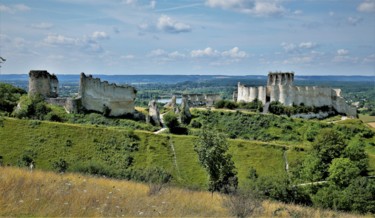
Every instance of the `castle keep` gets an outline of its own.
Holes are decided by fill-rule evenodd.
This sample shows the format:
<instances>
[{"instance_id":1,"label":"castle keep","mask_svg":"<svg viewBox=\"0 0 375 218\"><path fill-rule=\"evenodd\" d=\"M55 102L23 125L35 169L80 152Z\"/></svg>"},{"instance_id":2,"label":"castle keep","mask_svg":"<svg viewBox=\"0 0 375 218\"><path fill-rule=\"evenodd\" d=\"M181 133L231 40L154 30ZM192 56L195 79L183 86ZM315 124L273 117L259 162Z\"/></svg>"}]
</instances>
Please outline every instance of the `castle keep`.
<instances>
[{"instance_id":1,"label":"castle keep","mask_svg":"<svg viewBox=\"0 0 375 218\"><path fill-rule=\"evenodd\" d=\"M347 116L356 117L357 113L356 108L351 106L346 103L344 98L341 97L341 90L329 88L312 86L294 86L294 73L269 73L268 76L267 86L251 87L247 87L239 83L238 82L237 102L251 102L258 98L265 106L268 102L278 101L286 106L299 105L303 104L307 106L312 106L319 107L326 106L331 107L341 114L346 114Z\"/></svg>"}]
</instances>

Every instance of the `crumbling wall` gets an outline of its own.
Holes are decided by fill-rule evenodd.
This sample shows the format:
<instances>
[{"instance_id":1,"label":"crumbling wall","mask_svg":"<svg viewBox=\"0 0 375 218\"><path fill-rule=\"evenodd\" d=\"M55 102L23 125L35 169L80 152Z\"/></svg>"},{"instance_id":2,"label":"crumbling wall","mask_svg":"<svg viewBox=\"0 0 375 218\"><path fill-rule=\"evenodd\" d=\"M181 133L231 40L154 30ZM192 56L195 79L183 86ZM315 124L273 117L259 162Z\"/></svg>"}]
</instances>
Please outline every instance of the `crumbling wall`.
<instances>
[{"instance_id":1,"label":"crumbling wall","mask_svg":"<svg viewBox=\"0 0 375 218\"><path fill-rule=\"evenodd\" d=\"M58 81L57 77L53 74L52 75L46 71L44 70L31 70L29 73L29 93L28 91L29 96L37 95L39 94L45 97L46 98L54 98L58 97Z\"/></svg>"},{"instance_id":2,"label":"crumbling wall","mask_svg":"<svg viewBox=\"0 0 375 218\"><path fill-rule=\"evenodd\" d=\"M134 113L135 109L134 107L134 103L136 96L136 88L129 86L119 86L115 84L110 84L106 81L101 82L99 78L94 78L91 76L87 76L83 73L81 73L80 82L80 88L79 93L81 100L82 107L87 110L97 111L102 113L109 109L109 116L119 116L131 113Z\"/></svg>"}]
</instances>

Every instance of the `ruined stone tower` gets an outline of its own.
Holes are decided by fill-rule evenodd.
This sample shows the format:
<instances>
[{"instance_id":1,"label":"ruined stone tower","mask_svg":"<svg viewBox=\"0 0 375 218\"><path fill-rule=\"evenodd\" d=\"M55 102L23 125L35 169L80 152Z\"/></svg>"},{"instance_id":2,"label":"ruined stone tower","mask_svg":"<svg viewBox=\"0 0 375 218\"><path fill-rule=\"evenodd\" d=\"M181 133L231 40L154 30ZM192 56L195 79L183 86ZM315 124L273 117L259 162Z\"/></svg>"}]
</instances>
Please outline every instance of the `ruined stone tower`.
<instances>
[{"instance_id":1,"label":"ruined stone tower","mask_svg":"<svg viewBox=\"0 0 375 218\"><path fill-rule=\"evenodd\" d=\"M28 91L29 96L40 94L46 98L54 98L58 97L58 81L57 77L53 74L52 75L46 71L44 70L31 70L29 73L29 93Z\"/></svg>"}]
</instances>

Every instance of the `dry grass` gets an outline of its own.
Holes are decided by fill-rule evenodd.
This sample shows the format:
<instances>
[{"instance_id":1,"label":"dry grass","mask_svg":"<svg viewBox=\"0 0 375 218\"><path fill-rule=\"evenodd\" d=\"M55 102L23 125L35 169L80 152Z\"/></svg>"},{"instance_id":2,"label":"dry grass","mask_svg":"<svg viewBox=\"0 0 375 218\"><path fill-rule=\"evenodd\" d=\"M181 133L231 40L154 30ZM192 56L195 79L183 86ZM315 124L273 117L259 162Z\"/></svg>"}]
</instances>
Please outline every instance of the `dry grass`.
<instances>
[{"instance_id":1,"label":"dry grass","mask_svg":"<svg viewBox=\"0 0 375 218\"><path fill-rule=\"evenodd\" d=\"M125 216L157 216L168 217L191 216L225 217L229 216L228 208L223 207L223 196L206 192L192 191L174 188L163 189L157 194L149 196L149 187L145 184L79 175L75 174L57 174L49 172L37 171L31 172L24 169L6 167L0 168L0 216L53 216L64 217L68 216L81 217L104 216L118 217ZM263 202L263 211L255 216L262 217L354 217L354 215L339 213L331 211L326 211L292 205L286 205L281 203Z\"/></svg>"},{"instance_id":2,"label":"dry grass","mask_svg":"<svg viewBox=\"0 0 375 218\"><path fill-rule=\"evenodd\" d=\"M367 123L370 127L375 128L375 122L369 122L371 123Z\"/></svg>"}]
</instances>

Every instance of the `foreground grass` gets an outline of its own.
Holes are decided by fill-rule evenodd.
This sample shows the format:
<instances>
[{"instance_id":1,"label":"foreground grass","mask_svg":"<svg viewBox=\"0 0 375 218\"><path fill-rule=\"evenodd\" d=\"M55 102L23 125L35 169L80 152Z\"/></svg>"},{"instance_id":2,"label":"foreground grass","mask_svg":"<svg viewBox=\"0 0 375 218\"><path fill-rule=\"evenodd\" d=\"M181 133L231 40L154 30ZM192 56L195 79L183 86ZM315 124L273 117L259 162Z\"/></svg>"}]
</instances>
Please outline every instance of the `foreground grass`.
<instances>
[{"instance_id":1,"label":"foreground grass","mask_svg":"<svg viewBox=\"0 0 375 218\"><path fill-rule=\"evenodd\" d=\"M80 174L58 174L36 170L32 172L28 170L8 167L0 167L0 216L25 216L90 217L108 216L112 217L125 216L151 216L168 217L191 216L224 217L230 216L229 209L223 206L224 196L215 193L192 191L169 187L154 195L149 195L149 186L145 184L79 175ZM254 215L257 217L360 217L356 215L284 204L265 201L261 210Z\"/></svg>"}]
</instances>

